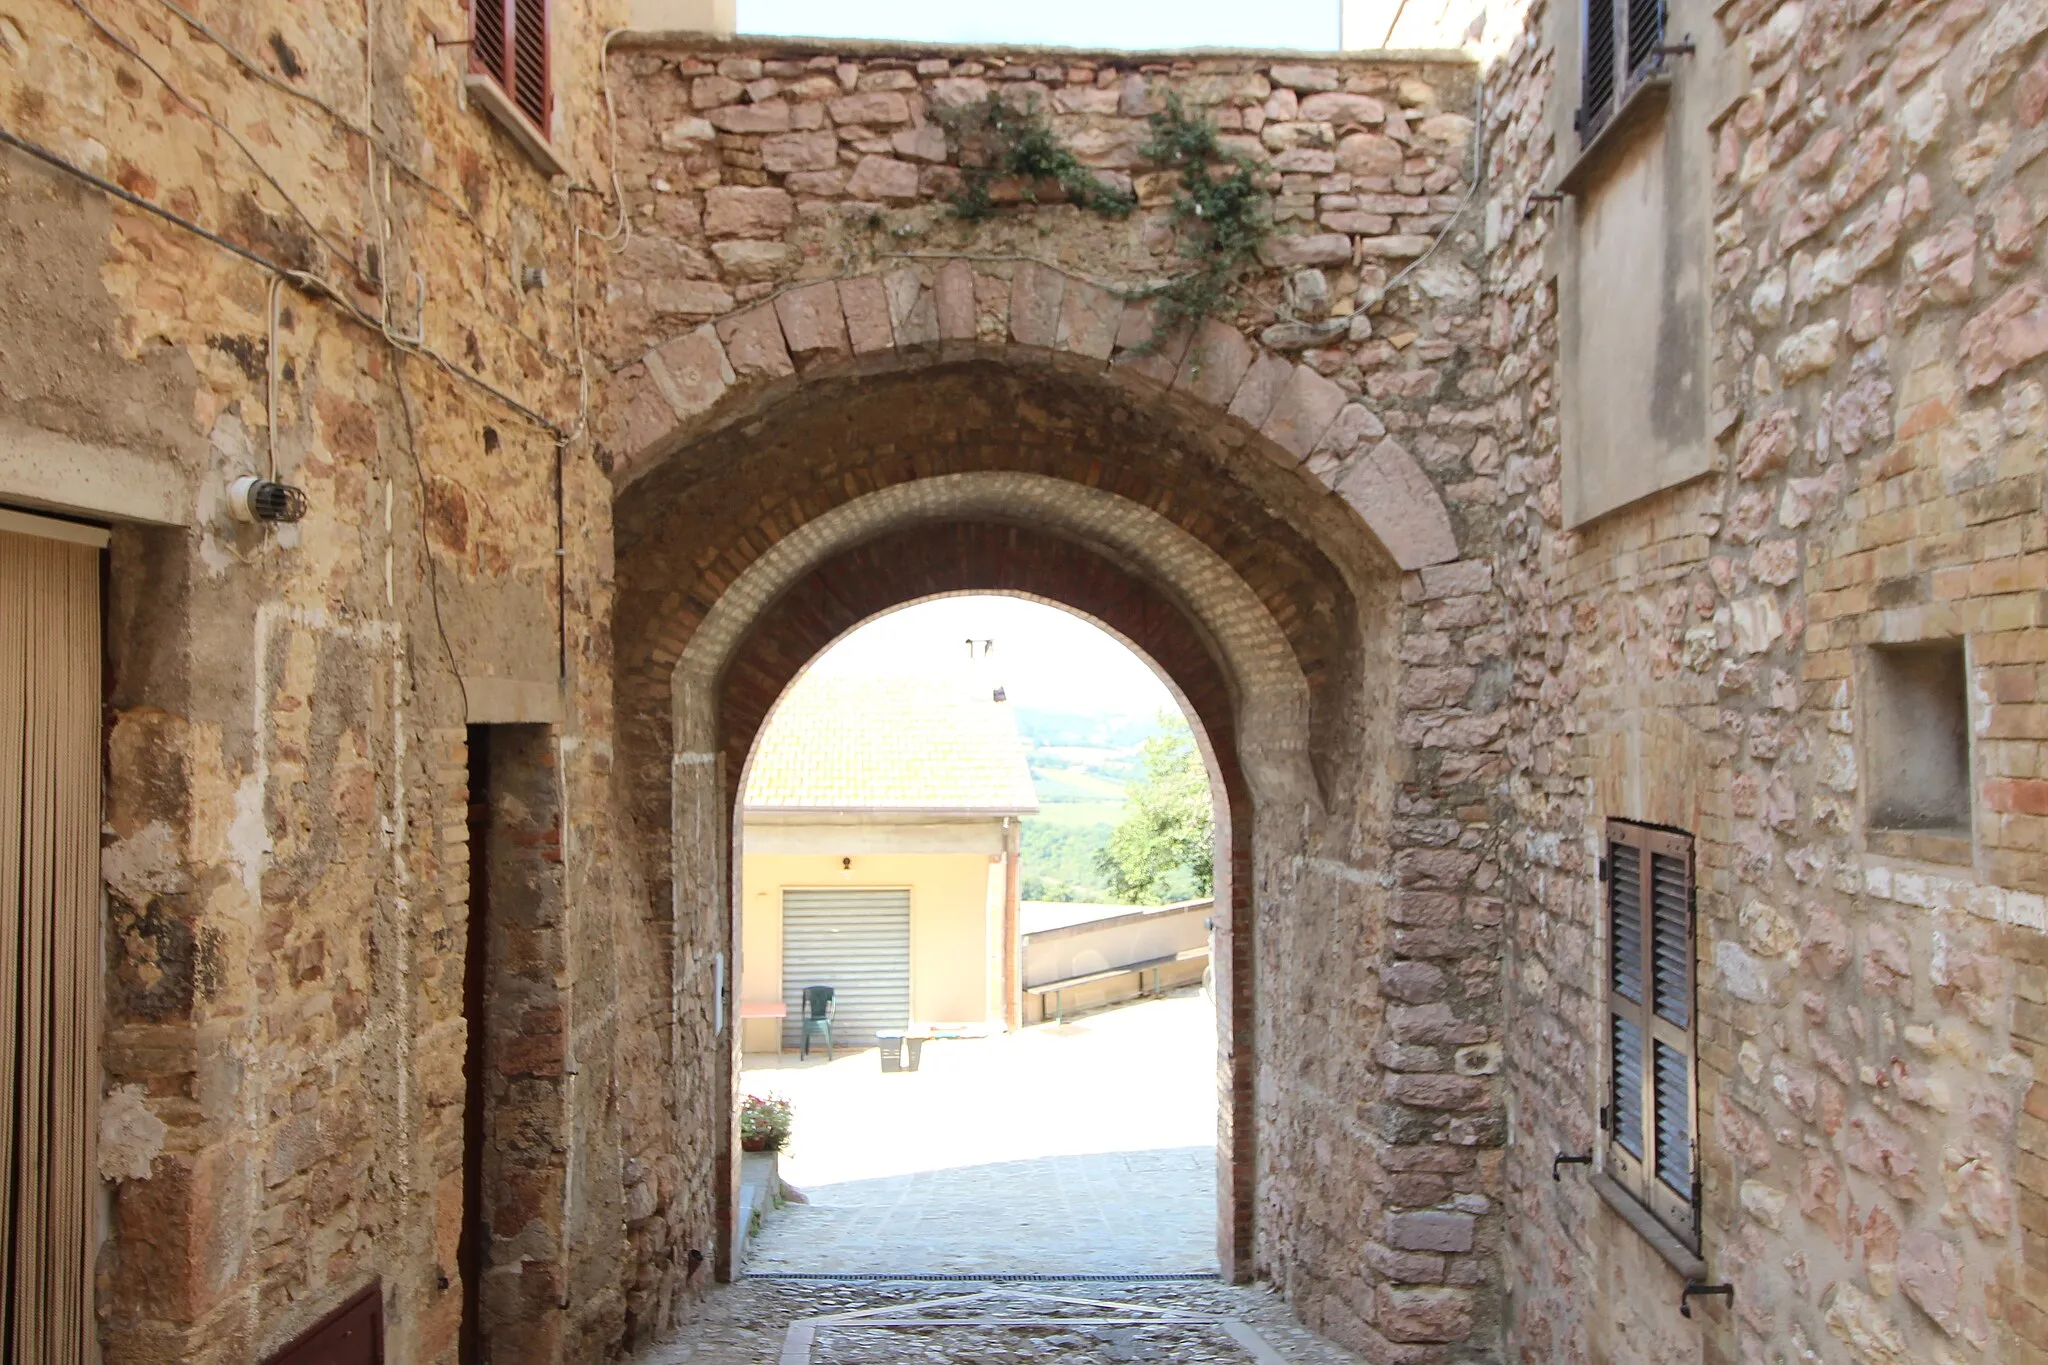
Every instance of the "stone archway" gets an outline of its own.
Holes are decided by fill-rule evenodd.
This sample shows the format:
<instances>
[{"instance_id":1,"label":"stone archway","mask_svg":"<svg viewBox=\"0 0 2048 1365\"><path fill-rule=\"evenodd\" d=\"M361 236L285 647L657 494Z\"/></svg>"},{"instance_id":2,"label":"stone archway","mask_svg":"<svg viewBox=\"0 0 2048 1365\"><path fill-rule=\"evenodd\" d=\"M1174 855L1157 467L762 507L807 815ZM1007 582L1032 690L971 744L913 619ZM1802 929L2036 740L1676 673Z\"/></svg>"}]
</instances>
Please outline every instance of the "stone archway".
<instances>
[{"instance_id":1,"label":"stone archway","mask_svg":"<svg viewBox=\"0 0 2048 1365\"><path fill-rule=\"evenodd\" d=\"M1281 464L1334 492L1351 507L1402 570L1458 559L1458 538L1437 488L1373 410L1312 367L1265 349L1233 327L1214 320L1155 344L1152 308L1084 277L1025 260L1005 276L978 273L966 260L789 285L764 302L654 343L617 373L606 400L605 445L626 457L614 479L628 484L704 431L716 430L821 381L918 369L973 357L1014 365L1049 363L1168 397L1176 406L1261 443Z\"/></svg>"},{"instance_id":2,"label":"stone archway","mask_svg":"<svg viewBox=\"0 0 2048 1365\"><path fill-rule=\"evenodd\" d=\"M1344 403L1289 449L1271 411L1259 426L1192 393L1130 374L1165 358L1104 359L1025 346L933 345L798 365L791 322L770 307L789 372L739 382L740 334L693 333L688 348L731 372L715 401L690 418L668 399L681 367L672 343L657 372L662 408L641 415L651 434L615 468L617 769L650 897L648 956L661 964L676 1115L689 1117L677 1162L680 1220L721 1249L734 1198L731 1125L703 1121L732 1111L737 1040L718 1036L704 986L732 942L731 831L738 778L756 730L784 686L834 636L883 610L944 591L1008 590L1066 605L1132 639L1171 675L1215 744L1232 838L1227 919L1219 946L1222 1248L1231 1275L1270 1274L1334 1309L1357 1288L1353 1257L1317 1206L1317 1161L1365 1183L1344 1193L1368 1224L1400 1194L1366 1115L1394 1080L1372 1059L1387 1016L1378 975L1394 944L1396 858L1415 823L1396 798L1413 765L1401 737L1402 647L1421 569L1456 553L1449 516L1414 462L1389 441L1335 455L1339 422L1365 430L1364 406ZM1409 1142L1450 1120L1426 1115L1397 1135ZM1278 392L1315 393L1288 365ZM1397 455L1414 477L1380 478ZM1263 359L1249 357L1230 403Z\"/></svg>"},{"instance_id":3,"label":"stone archway","mask_svg":"<svg viewBox=\"0 0 2048 1365\"><path fill-rule=\"evenodd\" d=\"M1258 811L1308 813L1321 807L1307 759L1307 685L1283 639L1245 586L1191 536L1111 495L1032 474L944 475L860 497L794 532L734 582L700 628L673 674L676 761L673 811L679 916L729 925L731 871L707 862L708 875L684 877L682 863L727 850L746 757L776 700L813 657L858 623L919 597L966 590L1020 593L1066 606L1101 622L1157 663L1186 701L1213 754L1220 788L1218 913L1219 1087L1219 1263L1241 1276L1249 1271L1253 1148L1254 857ZM1174 583L1186 595L1177 600L1154 582ZM1287 857L1269 834L1266 857ZM682 831L707 831L715 850Z\"/></svg>"}]
</instances>

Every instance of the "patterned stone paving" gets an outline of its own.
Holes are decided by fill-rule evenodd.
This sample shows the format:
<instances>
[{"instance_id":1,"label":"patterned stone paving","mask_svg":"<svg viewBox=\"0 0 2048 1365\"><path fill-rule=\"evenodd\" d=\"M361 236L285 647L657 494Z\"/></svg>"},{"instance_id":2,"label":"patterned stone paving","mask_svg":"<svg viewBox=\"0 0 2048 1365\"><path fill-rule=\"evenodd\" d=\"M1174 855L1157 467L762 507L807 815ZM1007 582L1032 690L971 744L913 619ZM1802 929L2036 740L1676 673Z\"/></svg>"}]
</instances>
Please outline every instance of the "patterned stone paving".
<instances>
[{"instance_id":1,"label":"patterned stone paving","mask_svg":"<svg viewBox=\"0 0 2048 1365\"><path fill-rule=\"evenodd\" d=\"M1216 1266L1215 1047L1213 1004L1195 990L1003 1036L931 1043L918 1073L883 1075L873 1049L842 1053L836 1062L753 1056L742 1082L750 1093L780 1093L795 1105L794 1144L784 1155L782 1175L811 1201L772 1213L749 1252L745 1271L754 1274L1151 1274L1213 1271Z\"/></svg>"},{"instance_id":2,"label":"patterned stone paving","mask_svg":"<svg viewBox=\"0 0 2048 1365\"><path fill-rule=\"evenodd\" d=\"M700 1318L670 1341L640 1356L634 1365L884 1365L891 1362L923 1362L929 1365L1034 1365L1048 1359L1080 1365L1126 1365L1130 1362L1170 1362L1191 1365L1357 1365L1358 1359L1295 1324L1281 1298L1263 1287L1232 1287L1209 1283L960 1284L908 1281L865 1282L801 1282L752 1279L713 1291Z\"/></svg>"},{"instance_id":3,"label":"patterned stone paving","mask_svg":"<svg viewBox=\"0 0 2048 1365\"><path fill-rule=\"evenodd\" d=\"M1213 1146L1053 1157L910 1174L808 1189L810 1205L789 1205L768 1218L746 1262L750 1275L833 1273L976 1274L1182 1274L1215 1270L1215 1156Z\"/></svg>"}]
</instances>

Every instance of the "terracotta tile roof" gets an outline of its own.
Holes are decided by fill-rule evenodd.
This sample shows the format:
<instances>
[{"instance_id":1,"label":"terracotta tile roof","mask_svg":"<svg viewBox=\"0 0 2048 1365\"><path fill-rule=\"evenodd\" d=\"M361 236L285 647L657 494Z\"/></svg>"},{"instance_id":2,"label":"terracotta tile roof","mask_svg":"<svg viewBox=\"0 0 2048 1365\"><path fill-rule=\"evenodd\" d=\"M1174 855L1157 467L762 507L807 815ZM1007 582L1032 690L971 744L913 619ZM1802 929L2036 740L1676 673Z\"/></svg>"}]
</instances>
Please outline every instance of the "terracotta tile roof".
<instances>
[{"instance_id":1,"label":"terracotta tile roof","mask_svg":"<svg viewBox=\"0 0 2048 1365\"><path fill-rule=\"evenodd\" d=\"M812 672L797 679L771 716L752 762L744 798L746 810L880 811L954 811L1014 815L1035 812L1039 807L1011 706L994 701L985 687L957 678L863 676Z\"/></svg>"}]
</instances>

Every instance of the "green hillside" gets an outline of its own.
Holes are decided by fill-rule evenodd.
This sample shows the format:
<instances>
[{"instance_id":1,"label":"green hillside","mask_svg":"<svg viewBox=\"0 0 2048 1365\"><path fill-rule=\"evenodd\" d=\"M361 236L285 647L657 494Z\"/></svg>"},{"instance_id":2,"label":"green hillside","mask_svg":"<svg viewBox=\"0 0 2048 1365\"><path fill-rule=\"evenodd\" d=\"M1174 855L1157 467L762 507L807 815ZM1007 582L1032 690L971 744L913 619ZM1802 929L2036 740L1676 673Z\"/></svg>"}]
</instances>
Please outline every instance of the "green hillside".
<instances>
[{"instance_id":1,"label":"green hillside","mask_svg":"<svg viewBox=\"0 0 2048 1365\"><path fill-rule=\"evenodd\" d=\"M1126 786L1139 774L1139 755L1145 741L1162 730L1157 716L1098 715L1018 707L1017 714L1041 811L1023 821L1021 866L1024 900L1113 901L1095 861L1126 811Z\"/></svg>"}]
</instances>

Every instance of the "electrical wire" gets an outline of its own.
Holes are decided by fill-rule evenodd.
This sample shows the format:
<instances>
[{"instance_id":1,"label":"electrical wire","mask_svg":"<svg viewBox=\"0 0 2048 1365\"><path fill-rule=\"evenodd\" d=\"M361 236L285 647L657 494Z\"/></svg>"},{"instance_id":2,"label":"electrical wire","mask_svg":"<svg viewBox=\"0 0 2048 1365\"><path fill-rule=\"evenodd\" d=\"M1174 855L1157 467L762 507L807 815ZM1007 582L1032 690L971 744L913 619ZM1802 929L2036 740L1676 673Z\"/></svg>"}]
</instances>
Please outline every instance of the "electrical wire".
<instances>
[{"instance_id":1,"label":"electrical wire","mask_svg":"<svg viewBox=\"0 0 2048 1365\"><path fill-rule=\"evenodd\" d=\"M70 0L71 5L108 41L150 72L178 102L217 130L239 150L262 178L283 200L291 212L338 261L353 269L353 252L335 243L299 205L254 152L226 123L186 94L129 40L102 20L81 0Z\"/></svg>"},{"instance_id":2,"label":"electrical wire","mask_svg":"<svg viewBox=\"0 0 2048 1365\"><path fill-rule=\"evenodd\" d=\"M1382 295L1390 294L1392 290L1434 256L1471 205L1484 181L1483 141L1485 104L1485 85L1483 75L1477 83L1471 152L1472 169L1466 193L1428 249L1392 278L1382 290Z\"/></svg>"},{"instance_id":3,"label":"electrical wire","mask_svg":"<svg viewBox=\"0 0 2048 1365\"><path fill-rule=\"evenodd\" d=\"M224 53L237 66L255 80L323 112L346 131L369 142L398 172L424 189L475 230L495 250L499 245L458 196L406 162L395 147L379 137L373 127L360 123L319 96L277 77L260 63L247 56L214 29L172 0L155 0L160 5Z\"/></svg>"},{"instance_id":4,"label":"electrical wire","mask_svg":"<svg viewBox=\"0 0 2048 1365\"><path fill-rule=\"evenodd\" d=\"M602 39L599 52L599 77L607 118L608 140L608 169L613 191L612 201L618 217L610 232L591 232L573 219L576 211L573 201L567 206L571 216L572 267L570 313L572 344L576 354L579 395L577 423L566 439L579 439L588 430L591 408L590 363L583 339L579 290L583 274L581 239L587 235L613 248L614 255L623 253L631 241L631 223L619 169L616 107L610 86L608 62L611 47L616 39L631 29L610 29Z\"/></svg>"},{"instance_id":5,"label":"electrical wire","mask_svg":"<svg viewBox=\"0 0 2048 1365\"><path fill-rule=\"evenodd\" d=\"M390 200L389 175L393 171L416 184L467 224L495 255L509 255L507 249L454 193L409 164L396 148L378 135L375 116L375 0L365 0L365 106L362 120L357 120L319 96L277 76L176 0L154 1L217 49L252 79L321 111L345 131L364 140L370 165L370 195L378 215L380 310L389 318L390 222L384 206ZM581 238L588 235L622 252L631 238L631 224L619 169L617 113L609 81L608 58L613 43L631 29L608 30L599 46L599 84L606 110L610 201L618 216L610 231L593 232L574 220L575 210L570 203L572 260L570 319L575 368L579 383L578 418L569 439L580 438L589 426L590 406L589 357L583 342L580 302L577 292L582 276ZM144 63L187 107L195 107L167 79L77 0L71 2L112 41ZM418 346L424 343L425 280L421 278L421 332L412 338L394 334L394 339ZM516 327L511 332L546 355L556 355L544 342ZM386 184L382 197L377 194L376 171L380 153L385 166ZM310 227L311 221L273 179L271 183ZM568 190L606 197L593 188L571 180ZM234 135L214 120L231 139Z\"/></svg>"},{"instance_id":6,"label":"electrical wire","mask_svg":"<svg viewBox=\"0 0 2048 1365\"><path fill-rule=\"evenodd\" d=\"M436 628L463 701L463 714L465 718L472 714L465 680L443 618L438 566L427 525L428 497L424 463L418 448L415 423L402 363L393 366L393 382L399 400L407 450L414 470L417 493L420 542L426 563L429 597Z\"/></svg>"},{"instance_id":7,"label":"electrical wire","mask_svg":"<svg viewBox=\"0 0 2048 1365\"><path fill-rule=\"evenodd\" d=\"M383 337L396 350L430 361L454 377L478 389L523 418L558 436L567 434L565 428L473 372L454 363L429 346L409 342L391 332L381 321L363 311L323 278L279 263L94 173L0 125L0 144L5 144L138 209L162 219L283 280L309 298L329 303L344 312L354 321Z\"/></svg>"},{"instance_id":8,"label":"electrical wire","mask_svg":"<svg viewBox=\"0 0 2048 1365\"><path fill-rule=\"evenodd\" d=\"M370 176L368 192L376 206L381 228L379 272L380 311L389 316L389 222L384 207L390 200L389 171L395 169L430 191L476 232L494 256L506 256L508 250L449 192L411 169L396 151L378 139L373 126L359 124L327 102L277 80L252 59L232 47L215 32L169 0L157 1L216 45L238 65L273 86L300 97L325 112L347 131L365 139ZM150 71L173 97L231 141L329 253L351 270L356 268L353 252L327 235L228 125L182 91L163 70L150 62L136 46L79 0L70 0L71 6L89 21L108 41ZM539 339L515 325L506 330L551 360L565 359ZM420 282L421 328L413 337L393 332L394 339L417 346L424 346L426 288L423 275ZM387 171L384 193L379 197L375 178L380 151ZM374 89L366 69L366 111L374 119ZM373 55L366 50L366 67L373 64Z\"/></svg>"},{"instance_id":9,"label":"electrical wire","mask_svg":"<svg viewBox=\"0 0 2048 1365\"><path fill-rule=\"evenodd\" d=\"M267 429L266 444L269 478L276 480L279 467L277 448L279 418L278 413L279 367L279 312L280 294L284 281L281 276L272 275L267 292L266 407Z\"/></svg>"}]
</instances>

